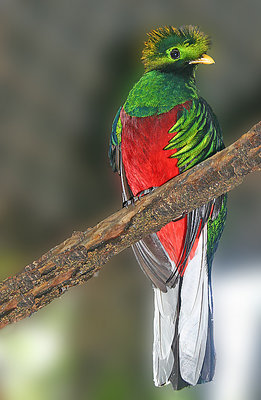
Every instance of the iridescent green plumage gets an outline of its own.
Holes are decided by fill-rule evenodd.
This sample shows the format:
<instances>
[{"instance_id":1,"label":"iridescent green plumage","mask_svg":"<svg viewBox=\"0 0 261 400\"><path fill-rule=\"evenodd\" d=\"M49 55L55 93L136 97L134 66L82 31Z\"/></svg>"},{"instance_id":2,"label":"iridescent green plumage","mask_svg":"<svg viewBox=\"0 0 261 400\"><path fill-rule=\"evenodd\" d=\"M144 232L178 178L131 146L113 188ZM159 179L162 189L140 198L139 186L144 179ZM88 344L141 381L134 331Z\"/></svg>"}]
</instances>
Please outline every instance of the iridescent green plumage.
<instances>
[{"instance_id":1,"label":"iridescent green plumage","mask_svg":"<svg viewBox=\"0 0 261 400\"><path fill-rule=\"evenodd\" d=\"M182 68L185 62L192 60L196 60L201 55L205 53L209 48L210 44L210 40L209 36L200 31L201 30L197 27L189 25L180 28L176 28L169 26L164 27L151 31L148 35L148 39L145 43L145 46L143 50L142 60L145 67L145 71L149 71L153 69L162 69L163 64L165 69L171 69L173 65L173 60L170 56L170 53L173 48L178 48L184 56L175 62L175 68Z\"/></svg>"},{"instance_id":2,"label":"iridescent green plumage","mask_svg":"<svg viewBox=\"0 0 261 400\"><path fill-rule=\"evenodd\" d=\"M153 115L158 115L169 111L178 104L182 104L188 100L198 98L198 92L195 83L194 76L190 77L186 73L174 76L166 72L161 72L157 70L151 71L144 74L141 78L134 86L130 92L124 105L124 109L129 115L139 117L145 117Z\"/></svg>"},{"instance_id":3,"label":"iridescent green plumage","mask_svg":"<svg viewBox=\"0 0 261 400\"><path fill-rule=\"evenodd\" d=\"M224 148L220 128L216 118L212 110L205 100L200 97L192 101L191 110L184 109L178 120L169 131L170 134L174 134L165 148L165 150L172 149L177 151L171 156L178 159L178 167L183 169L183 171L195 165L206 158L214 154Z\"/></svg>"},{"instance_id":4,"label":"iridescent green plumage","mask_svg":"<svg viewBox=\"0 0 261 400\"><path fill-rule=\"evenodd\" d=\"M222 196L222 202L220 210L218 215L214 218L209 219L208 224L208 232L207 253L207 258L208 266L210 266L211 267L213 259L215 253L220 239L223 232L227 215L227 196L226 194Z\"/></svg>"}]
</instances>

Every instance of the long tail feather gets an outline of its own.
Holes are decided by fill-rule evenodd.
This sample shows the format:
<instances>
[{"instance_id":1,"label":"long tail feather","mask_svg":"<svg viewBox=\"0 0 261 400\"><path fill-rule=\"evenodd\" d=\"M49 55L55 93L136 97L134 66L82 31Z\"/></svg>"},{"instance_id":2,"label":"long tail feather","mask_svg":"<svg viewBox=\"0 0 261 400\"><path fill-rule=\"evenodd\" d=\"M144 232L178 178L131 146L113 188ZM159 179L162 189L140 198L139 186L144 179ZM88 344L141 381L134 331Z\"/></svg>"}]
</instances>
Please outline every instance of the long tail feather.
<instances>
[{"instance_id":1,"label":"long tail feather","mask_svg":"<svg viewBox=\"0 0 261 400\"><path fill-rule=\"evenodd\" d=\"M209 301L208 296L208 272L206 259L207 245L207 226L205 226L201 234L196 252L192 260L191 259L184 275L181 291L181 306L179 320L179 346L180 370L182 378L191 385L196 385L199 379L205 355L208 332Z\"/></svg>"},{"instance_id":2,"label":"long tail feather","mask_svg":"<svg viewBox=\"0 0 261 400\"><path fill-rule=\"evenodd\" d=\"M186 386L209 381L213 378L215 366L215 354L213 342L212 305L211 283L209 278L206 258L207 246L207 225L202 230L194 257L190 259L183 278L180 277L177 284L174 288L168 288L166 294L156 287L154 290L155 304L154 327L153 364L154 381L156 386L161 386L171 382L174 388L178 390Z\"/></svg>"},{"instance_id":3,"label":"long tail feather","mask_svg":"<svg viewBox=\"0 0 261 400\"><path fill-rule=\"evenodd\" d=\"M208 334L206 348L205 356L203 364L199 383L205 383L210 381L213 379L215 371L216 359L216 355L214 345L213 313L213 303L212 292L211 275L211 271L209 271L209 278L208 282L209 286L209 306L208 329Z\"/></svg>"},{"instance_id":4,"label":"long tail feather","mask_svg":"<svg viewBox=\"0 0 261 400\"><path fill-rule=\"evenodd\" d=\"M174 354L172 350L172 344L174 340L175 331L178 312L179 290L179 282L175 288L168 288L166 293L163 293L160 289L156 288L154 290L155 311L154 318L154 333L153 356L153 366L154 382L157 387L169 383L169 379L175 363Z\"/></svg>"}]
</instances>

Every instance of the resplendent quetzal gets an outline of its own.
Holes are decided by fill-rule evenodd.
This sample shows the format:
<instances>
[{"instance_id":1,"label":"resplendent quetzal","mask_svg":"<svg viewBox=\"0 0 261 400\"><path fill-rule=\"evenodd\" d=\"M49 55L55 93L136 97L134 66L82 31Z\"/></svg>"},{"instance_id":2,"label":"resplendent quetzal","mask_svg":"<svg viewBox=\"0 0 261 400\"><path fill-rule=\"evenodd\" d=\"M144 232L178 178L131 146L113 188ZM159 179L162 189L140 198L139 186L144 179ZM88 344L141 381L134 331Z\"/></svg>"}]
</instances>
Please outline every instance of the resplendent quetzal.
<instances>
[{"instance_id":1,"label":"resplendent quetzal","mask_svg":"<svg viewBox=\"0 0 261 400\"><path fill-rule=\"evenodd\" d=\"M194 26L185 26L178 29L170 26L154 30L148 34L148 39L143 50L142 59L146 71L129 93L126 102L119 110L113 123L109 154L112 167L121 177L124 205L130 204L135 197L144 195L179 174L224 148L221 131L217 119L208 103L200 96L195 81L195 71L198 64L213 64L214 60L206 54L210 45L210 38ZM181 218L169 223L157 232L144 238L132 247L141 268L152 282L155 298L153 359L153 370L155 386L160 386L171 382L174 389L180 389L186 386L211 381L214 375L215 363L215 353L213 341L213 311L211 281L211 264L226 220L226 196L221 196Z\"/></svg>"}]
</instances>

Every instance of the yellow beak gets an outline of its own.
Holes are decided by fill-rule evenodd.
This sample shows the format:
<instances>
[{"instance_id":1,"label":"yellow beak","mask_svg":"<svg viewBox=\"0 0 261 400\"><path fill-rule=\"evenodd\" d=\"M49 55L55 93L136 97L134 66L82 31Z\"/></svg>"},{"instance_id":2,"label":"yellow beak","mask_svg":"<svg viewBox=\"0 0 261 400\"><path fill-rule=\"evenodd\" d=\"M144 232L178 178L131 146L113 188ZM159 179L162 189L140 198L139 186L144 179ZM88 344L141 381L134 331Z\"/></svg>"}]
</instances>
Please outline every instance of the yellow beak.
<instances>
[{"instance_id":1,"label":"yellow beak","mask_svg":"<svg viewBox=\"0 0 261 400\"><path fill-rule=\"evenodd\" d=\"M211 57L206 54L203 54L202 57L196 60L190 61L189 64L213 64L216 62Z\"/></svg>"}]
</instances>

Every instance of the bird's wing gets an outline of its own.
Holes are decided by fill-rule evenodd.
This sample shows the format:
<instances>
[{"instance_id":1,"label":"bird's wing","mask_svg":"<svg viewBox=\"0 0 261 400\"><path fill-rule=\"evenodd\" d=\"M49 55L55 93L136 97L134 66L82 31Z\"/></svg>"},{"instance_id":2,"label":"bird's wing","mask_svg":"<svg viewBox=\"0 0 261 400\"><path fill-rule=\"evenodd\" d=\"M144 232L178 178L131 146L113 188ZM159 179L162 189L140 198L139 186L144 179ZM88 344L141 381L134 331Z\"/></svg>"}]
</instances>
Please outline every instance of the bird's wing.
<instances>
[{"instance_id":1,"label":"bird's wing","mask_svg":"<svg viewBox=\"0 0 261 400\"><path fill-rule=\"evenodd\" d=\"M113 172L117 172L120 173L120 150L121 138L122 126L120 116L121 108L123 107L120 107L114 119L112 126L112 130L110 138L109 148L109 152L108 154L110 162Z\"/></svg>"},{"instance_id":2,"label":"bird's wing","mask_svg":"<svg viewBox=\"0 0 261 400\"><path fill-rule=\"evenodd\" d=\"M121 146L122 125L121 118L121 113L122 107L120 107L114 119L112 126L112 130L110 138L109 148L109 152L108 154L110 162L113 172L117 172L120 175L122 187L122 196L123 204L128 200L132 198L133 196L132 192L128 184L125 172L122 161Z\"/></svg>"}]
</instances>

